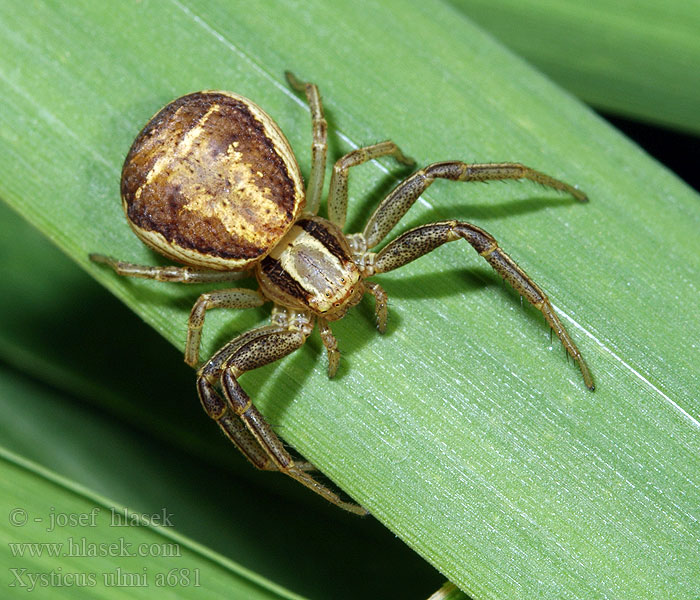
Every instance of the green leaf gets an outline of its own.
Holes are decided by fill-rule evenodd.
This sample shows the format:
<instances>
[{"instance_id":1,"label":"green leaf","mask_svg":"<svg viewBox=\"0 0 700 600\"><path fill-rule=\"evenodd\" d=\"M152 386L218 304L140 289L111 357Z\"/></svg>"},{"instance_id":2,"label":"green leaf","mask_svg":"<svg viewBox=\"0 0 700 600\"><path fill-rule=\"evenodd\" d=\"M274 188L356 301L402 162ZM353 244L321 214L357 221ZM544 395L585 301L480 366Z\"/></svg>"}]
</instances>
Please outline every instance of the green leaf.
<instances>
[{"instance_id":1,"label":"green leaf","mask_svg":"<svg viewBox=\"0 0 700 600\"><path fill-rule=\"evenodd\" d=\"M207 598L301 599L171 530L173 516L165 510L145 516L93 494L77 485L15 455L0 447L0 485L3 517L0 529L4 543L0 555L0 560L5 568L6 592L16 597L23 592L32 592L38 598L74 598L76 593L98 595L102 598L135 598L169 597L176 598L201 597L204 588Z\"/></svg>"},{"instance_id":2,"label":"green leaf","mask_svg":"<svg viewBox=\"0 0 700 600\"><path fill-rule=\"evenodd\" d=\"M469 600L469 598L453 584L450 582L446 582L427 600Z\"/></svg>"},{"instance_id":3,"label":"green leaf","mask_svg":"<svg viewBox=\"0 0 700 600\"><path fill-rule=\"evenodd\" d=\"M697 67L700 62L700 1L673 0L661 3L651 0L629 0L619 1L594 0L583 3L573 0L449 0L462 12L490 32L511 49L531 62L563 87L600 109L632 118L637 118L700 134L700 71Z\"/></svg>"},{"instance_id":4,"label":"green leaf","mask_svg":"<svg viewBox=\"0 0 700 600\"><path fill-rule=\"evenodd\" d=\"M0 311L4 319L0 334L0 359L51 385L39 385L0 365L0 444L9 450L119 504L150 515L165 510L173 514L173 530L267 578L311 598L327 597L332 589L334 598L351 599L376 595L391 597L417 594L425 596L441 582L441 576L374 519L359 520L335 508L287 478L254 470L204 416L196 397L191 369L183 363L179 352L53 246L6 205L0 203L0 221L6 228L0 238ZM115 366L115 355L129 356L128 376ZM129 572L133 566L128 557L114 557L113 565ZM374 555L371 562L364 559L370 546ZM185 559L179 568L196 568ZM53 503L45 499L44 513ZM79 506L65 510L78 514ZM28 566L13 560L18 569ZM63 567L59 556L54 567Z\"/></svg>"},{"instance_id":5,"label":"green leaf","mask_svg":"<svg viewBox=\"0 0 700 600\"><path fill-rule=\"evenodd\" d=\"M309 112L283 82L284 68L319 83L326 103L332 159L355 146L390 137L421 163L456 158L473 161L517 160L581 186L592 199L588 206L524 183L488 186L436 183L403 221L401 228L447 217L469 220L489 230L548 293L587 358L599 385L594 395L585 390L575 367L547 343L547 333L536 311L524 308L465 244L452 244L380 280L391 298L389 334L382 339L373 331L371 303L366 302L333 327L345 356L338 379L328 381L317 335L297 355L245 377L243 384L281 435L450 579L476 598L557 597L639 598L650 591L676 598L697 597L700 570L697 517L698 434L697 305L700 214L697 195L587 110L439 2L390 2L280 4L204 3L33 3L31 14L11 5L2 6L7 51L0 56L0 91L5 105L0 117L0 195L182 350L187 313L200 288L123 280L87 262L87 252L98 251L141 263L159 260L136 241L123 220L118 198L119 166L134 136L152 113L177 95L200 88L231 88L254 99L279 121L308 174ZM349 230L359 230L370 209L404 172L388 161L352 172ZM220 312L207 317L205 351L210 352L228 337L265 320L264 309L242 313Z\"/></svg>"}]
</instances>

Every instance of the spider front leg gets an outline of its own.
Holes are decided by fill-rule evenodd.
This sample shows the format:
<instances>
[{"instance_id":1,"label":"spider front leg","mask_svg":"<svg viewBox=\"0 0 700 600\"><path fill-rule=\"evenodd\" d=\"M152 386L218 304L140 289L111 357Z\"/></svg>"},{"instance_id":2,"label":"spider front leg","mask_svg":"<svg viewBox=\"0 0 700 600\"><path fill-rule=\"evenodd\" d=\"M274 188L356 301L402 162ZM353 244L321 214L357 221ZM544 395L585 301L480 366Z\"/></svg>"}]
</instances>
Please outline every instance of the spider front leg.
<instances>
[{"instance_id":1,"label":"spider front leg","mask_svg":"<svg viewBox=\"0 0 700 600\"><path fill-rule=\"evenodd\" d=\"M284 357L303 345L311 330L311 322L307 321L301 328L298 322L286 326L272 325L259 328L238 337L216 353L199 371L197 385L201 402L208 415L217 422L226 435L256 467L266 470L278 470L296 480L334 504L356 514L367 514L363 508L353 503L344 501L334 492L314 479L308 472L311 468L310 464L295 462L284 447L281 441L257 409L248 395L239 384L238 379L244 372L260 367ZM223 392L223 397L217 390L217 385Z\"/></svg>"},{"instance_id":2,"label":"spider front leg","mask_svg":"<svg viewBox=\"0 0 700 600\"><path fill-rule=\"evenodd\" d=\"M587 202L587 196L575 187L541 172L517 163L501 163L469 164L458 161L434 163L418 171L402 182L381 202L368 221L361 236L367 250L379 244L427 188L437 179L445 179L465 182L516 179L528 179L548 187L568 193L581 202Z\"/></svg>"},{"instance_id":3,"label":"spider front leg","mask_svg":"<svg viewBox=\"0 0 700 600\"><path fill-rule=\"evenodd\" d=\"M377 254L369 253L366 257L367 275L382 273L396 269L428 253L447 242L464 239L507 281L524 297L543 314L546 321L559 338L570 356L576 361L582 373L585 385L592 391L595 387L592 377L580 352L557 316L547 296L531 278L504 252L500 249L495 239L487 232L471 224L454 220L435 223L414 228L403 234L389 244Z\"/></svg>"}]
</instances>

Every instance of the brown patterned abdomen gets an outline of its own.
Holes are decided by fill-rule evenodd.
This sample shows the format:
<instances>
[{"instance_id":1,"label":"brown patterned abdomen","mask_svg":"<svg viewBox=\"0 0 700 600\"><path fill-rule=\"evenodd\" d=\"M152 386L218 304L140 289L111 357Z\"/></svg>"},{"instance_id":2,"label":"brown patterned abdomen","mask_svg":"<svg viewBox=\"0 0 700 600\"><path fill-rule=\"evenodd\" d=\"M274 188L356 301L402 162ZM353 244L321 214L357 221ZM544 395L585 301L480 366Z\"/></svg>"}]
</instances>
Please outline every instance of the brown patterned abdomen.
<instances>
[{"instance_id":1,"label":"brown patterned abdomen","mask_svg":"<svg viewBox=\"0 0 700 600\"><path fill-rule=\"evenodd\" d=\"M200 92L179 98L162 109L137 136L127 157L122 172L121 193L128 220L141 239L165 255L181 262L221 269L246 268L267 254L292 225L304 202L300 175L287 141L271 120L261 109L245 98L222 92Z\"/></svg>"}]
</instances>

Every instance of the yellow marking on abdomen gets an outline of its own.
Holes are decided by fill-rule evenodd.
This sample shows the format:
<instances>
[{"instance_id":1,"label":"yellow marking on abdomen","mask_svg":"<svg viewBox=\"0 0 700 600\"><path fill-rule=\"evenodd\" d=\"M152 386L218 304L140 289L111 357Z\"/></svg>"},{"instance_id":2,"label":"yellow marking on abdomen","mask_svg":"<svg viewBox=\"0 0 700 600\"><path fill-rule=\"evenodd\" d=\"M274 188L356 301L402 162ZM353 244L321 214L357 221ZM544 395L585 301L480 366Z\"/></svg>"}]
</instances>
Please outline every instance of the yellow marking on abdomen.
<instances>
[{"instance_id":1,"label":"yellow marking on abdomen","mask_svg":"<svg viewBox=\"0 0 700 600\"><path fill-rule=\"evenodd\" d=\"M240 160L240 152L237 156L225 155L230 165L227 175L231 188L225 193L221 193L216 190L207 190L198 185L187 187L187 173L181 173L182 188L181 193L190 200L181 208L204 217L214 218L220 221L229 233L250 243L268 245L271 241L270 236L277 236L280 226L287 221L287 214L272 197L269 188L259 188L255 181L257 173Z\"/></svg>"},{"instance_id":2,"label":"yellow marking on abdomen","mask_svg":"<svg viewBox=\"0 0 700 600\"><path fill-rule=\"evenodd\" d=\"M196 125L187 132L172 153L163 154L158 158L147 176L146 181L139 189L151 183L163 170L167 166L171 165L188 154L196 139L201 135L204 130L204 125L214 112L218 112L221 105L214 103L198 121ZM177 115L184 107L179 107L171 119L175 119Z\"/></svg>"}]
</instances>

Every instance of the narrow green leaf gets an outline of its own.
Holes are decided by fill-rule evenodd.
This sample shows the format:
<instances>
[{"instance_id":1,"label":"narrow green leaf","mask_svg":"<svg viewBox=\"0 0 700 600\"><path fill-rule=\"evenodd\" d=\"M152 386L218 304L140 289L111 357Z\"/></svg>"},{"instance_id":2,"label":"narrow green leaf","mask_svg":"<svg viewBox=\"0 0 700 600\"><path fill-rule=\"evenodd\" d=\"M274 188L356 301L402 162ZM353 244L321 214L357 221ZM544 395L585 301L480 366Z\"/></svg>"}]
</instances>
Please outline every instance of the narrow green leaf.
<instances>
[{"instance_id":1,"label":"narrow green leaf","mask_svg":"<svg viewBox=\"0 0 700 600\"><path fill-rule=\"evenodd\" d=\"M499 39L504 44L531 62L563 87L600 109L628 117L641 119L700 134L700 34L700 1L674 0L661 3L651 0L629 0L619 1L593 0L584 3L570 0L451 0L452 4Z\"/></svg>"},{"instance_id":2,"label":"narrow green leaf","mask_svg":"<svg viewBox=\"0 0 700 600\"><path fill-rule=\"evenodd\" d=\"M190 598L194 597L256 599L301 599L294 595L172 531L172 515L166 510L145 516L98 496L0 447L0 506L3 516L0 527L3 543L0 554L6 593L13 598L29 591L36 598L73 598L77 595L105 598L152 598Z\"/></svg>"},{"instance_id":3,"label":"narrow green leaf","mask_svg":"<svg viewBox=\"0 0 700 600\"><path fill-rule=\"evenodd\" d=\"M134 135L153 112L178 94L202 88L231 88L255 99L279 121L308 173L309 113L282 82L286 67L319 83L326 102L333 159L354 146L390 136L421 163L452 158L478 161L515 159L582 186L593 200L586 206L527 184L473 186L444 182L434 185L404 220L402 227L444 218L468 219L488 229L550 295L587 357L599 384L596 394L585 392L577 370L547 343L547 334L535 310L524 309L465 245L453 244L381 280L392 300L390 333L382 340L374 334L368 302L333 327L345 356L339 379L326 380L318 337L293 357L246 377L244 385L279 433L453 581L476 598L514 598L523 596L637 598L651 591L674 598L695 598L700 580L697 511L698 440L697 293L700 256L698 196L586 110L439 2L336 5L323 2L231 5L227 3L33 4L31 15L3 6L8 51L0 57L0 88L6 109L0 115L0 194L181 349L188 310L199 289L122 280L87 263L88 251L99 251L142 263L158 260L138 244L119 214L119 165ZM401 172L388 162L391 176L371 165L352 174L349 229L359 230L367 213ZM205 345L209 352L228 337L265 319L262 311L208 316Z\"/></svg>"},{"instance_id":4,"label":"narrow green leaf","mask_svg":"<svg viewBox=\"0 0 700 600\"><path fill-rule=\"evenodd\" d=\"M443 586L428 598L428 600L471 600L451 582L446 582Z\"/></svg>"}]
</instances>

